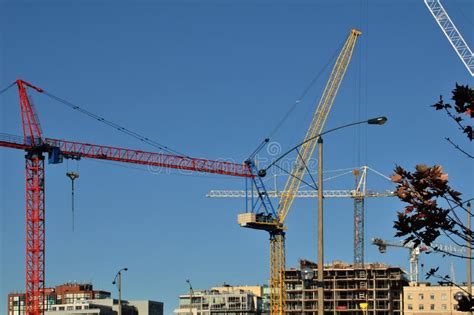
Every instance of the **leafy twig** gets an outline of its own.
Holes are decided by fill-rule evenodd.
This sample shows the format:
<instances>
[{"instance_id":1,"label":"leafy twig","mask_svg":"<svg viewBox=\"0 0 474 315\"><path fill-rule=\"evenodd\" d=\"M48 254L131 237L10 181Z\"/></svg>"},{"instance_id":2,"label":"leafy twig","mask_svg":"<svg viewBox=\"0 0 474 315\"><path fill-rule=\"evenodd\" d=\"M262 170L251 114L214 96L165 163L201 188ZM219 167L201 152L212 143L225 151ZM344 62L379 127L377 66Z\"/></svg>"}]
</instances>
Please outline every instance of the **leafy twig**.
<instances>
[{"instance_id":1,"label":"leafy twig","mask_svg":"<svg viewBox=\"0 0 474 315\"><path fill-rule=\"evenodd\" d=\"M458 145L453 142L450 138L446 137L445 139L456 149L460 151L460 152L464 154L468 157L472 159L474 159L474 156L468 153L464 150Z\"/></svg>"}]
</instances>

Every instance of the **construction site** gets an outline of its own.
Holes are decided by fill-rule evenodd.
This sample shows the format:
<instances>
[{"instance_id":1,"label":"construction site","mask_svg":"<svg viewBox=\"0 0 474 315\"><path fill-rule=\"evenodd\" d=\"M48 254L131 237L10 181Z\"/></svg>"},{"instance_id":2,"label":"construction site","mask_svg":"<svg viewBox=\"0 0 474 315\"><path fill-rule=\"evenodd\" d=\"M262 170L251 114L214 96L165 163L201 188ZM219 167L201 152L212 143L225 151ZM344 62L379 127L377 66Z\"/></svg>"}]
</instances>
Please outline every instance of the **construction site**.
<instances>
[{"instance_id":1,"label":"construction site","mask_svg":"<svg viewBox=\"0 0 474 315\"><path fill-rule=\"evenodd\" d=\"M470 194L467 190L467 224L461 237L467 244L454 241L450 232L431 232L427 243L413 237L404 239L396 220L415 210L400 205L410 199L400 192L401 180L390 173L397 166L426 160L451 167L455 183L470 188L472 163L460 162L444 152L438 156L440 143L412 139L409 135L432 134L449 141L458 151L471 155L442 133L439 122L422 113L439 94L436 89L413 87L426 80L421 71L430 65L423 47L417 47L415 61L394 49L383 58L387 37L376 28L386 24L387 7L365 0L342 4L321 4L321 16L310 27L327 28L335 14L345 17L341 23L310 46L312 56L287 51L299 32L314 33L298 22L315 4L249 4L256 13L244 30L245 5L232 7L208 3L203 6L162 4L115 7L111 12L133 15L135 23L104 19L110 7L97 8L97 17L82 5L50 7L52 16L34 18L45 33L79 25L78 37L120 53L97 56L89 49L74 58L91 58L73 65L65 58L63 62L80 74L116 59L110 72L104 71L91 80L90 96L87 92L88 84L74 79L73 89L62 80L41 77L41 72L29 73L18 59L0 77L1 128L0 136L2 180L0 314L24 315L242 315L246 314L291 315L433 315L462 314L472 309ZM450 14L455 5L443 6L440 0L419 0L409 20L416 25L420 11L425 14L418 33L431 32L428 43L441 50L454 83L462 79L471 84L474 76L474 55L461 33ZM394 83L387 79L388 72L402 85L422 104L416 111L386 96ZM5 4L7 28L12 31L19 24L14 18L29 6ZM161 26L158 37L164 45L149 44L151 25ZM285 36L282 20L289 16L296 29ZM370 10L376 11L376 26L368 32ZM449 191L448 205L455 209L450 203L459 199L457 192ZM287 42L276 38L267 25L279 30ZM12 44L5 50L8 57L18 53ZM57 47L71 38L53 37ZM156 66L139 64L141 60L158 60ZM50 46L40 46L54 63ZM436 87L446 89L446 83L438 77ZM268 23L258 24L269 9ZM126 25L135 25L136 31L127 34ZM465 134L463 119L454 118ZM373 46L369 46L363 39L370 34ZM265 36L255 38L261 26ZM405 72L417 66L416 75ZM409 12L404 2L398 10ZM420 38L412 35L409 46ZM193 21L209 13L204 21ZM257 86L261 80L268 90ZM162 16L158 9L171 12ZM458 223L465 220L453 215ZM469 108L464 113L474 116Z\"/></svg>"},{"instance_id":2,"label":"construction site","mask_svg":"<svg viewBox=\"0 0 474 315\"><path fill-rule=\"evenodd\" d=\"M361 310L369 314L402 314L402 290L408 283L401 268L393 267L383 264L367 264L362 267L340 262L324 265L324 312L330 314L341 312L354 314ZM317 281L312 274L317 273L317 264L307 261L300 261L300 269L290 269L285 271L285 278L287 294L287 314L317 313L318 285Z\"/></svg>"}]
</instances>

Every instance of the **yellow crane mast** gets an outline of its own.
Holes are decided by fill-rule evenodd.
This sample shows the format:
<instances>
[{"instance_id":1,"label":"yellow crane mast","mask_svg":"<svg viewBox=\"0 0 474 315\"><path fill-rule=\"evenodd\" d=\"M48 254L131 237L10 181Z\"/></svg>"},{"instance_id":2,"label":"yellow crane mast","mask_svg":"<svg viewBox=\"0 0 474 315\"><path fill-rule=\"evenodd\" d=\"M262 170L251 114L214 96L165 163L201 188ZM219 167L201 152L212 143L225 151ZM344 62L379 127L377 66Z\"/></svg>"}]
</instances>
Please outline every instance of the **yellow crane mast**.
<instances>
[{"instance_id":1,"label":"yellow crane mast","mask_svg":"<svg viewBox=\"0 0 474 315\"><path fill-rule=\"evenodd\" d=\"M284 277L285 266L285 234L286 228L284 224L285 219L296 196L301 182L306 170L306 166L316 146L317 139L303 143L297 156L296 161L281 196L276 213L276 216L268 213L248 213L240 214L238 218L238 223L243 227L268 231L270 235L270 315L281 315L286 313L286 293ZM324 125L348 66L351 59L357 38L362 34L359 30L352 29L336 61L317 108L304 140L309 140L322 132ZM264 197L261 196L263 203Z\"/></svg>"}]
</instances>

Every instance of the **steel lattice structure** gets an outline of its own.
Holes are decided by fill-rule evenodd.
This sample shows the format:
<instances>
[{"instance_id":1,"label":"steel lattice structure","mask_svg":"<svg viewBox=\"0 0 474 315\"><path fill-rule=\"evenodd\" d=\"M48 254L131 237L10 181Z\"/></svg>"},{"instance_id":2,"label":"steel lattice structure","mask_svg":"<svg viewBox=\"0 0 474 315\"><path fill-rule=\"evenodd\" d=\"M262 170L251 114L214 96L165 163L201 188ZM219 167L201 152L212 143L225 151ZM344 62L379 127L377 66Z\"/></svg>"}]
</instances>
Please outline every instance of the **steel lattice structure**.
<instances>
[{"instance_id":1,"label":"steel lattice structure","mask_svg":"<svg viewBox=\"0 0 474 315\"><path fill-rule=\"evenodd\" d=\"M258 192L254 190L255 191L235 190L210 190L206 195L206 197L211 198L252 198L250 197L257 198L258 196ZM323 198L355 198L357 194L356 190L323 190ZM318 190L300 190L295 194L295 198L318 198ZM390 191L383 192L371 191L366 191L365 198L372 197L381 197L394 196L394 193ZM267 193L270 198L281 198L285 191L268 190Z\"/></svg>"},{"instance_id":2,"label":"steel lattice structure","mask_svg":"<svg viewBox=\"0 0 474 315\"><path fill-rule=\"evenodd\" d=\"M465 248L451 244L443 244L433 243L429 246L425 245L414 246L416 245L411 241L407 243L403 241L392 241L384 240L380 238L372 238L372 244L378 246L379 251L382 253L386 252L387 247L392 247L405 248L410 251L410 256L409 260L410 264L409 269L409 279L411 284L417 285L419 280L419 257L420 253L428 253L438 251L442 253L449 253L459 255L466 255L467 250Z\"/></svg>"},{"instance_id":3,"label":"steel lattice structure","mask_svg":"<svg viewBox=\"0 0 474 315\"><path fill-rule=\"evenodd\" d=\"M367 190L367 170L371 168L367 166L363 166L359 169L355 169L353 172L356 177L356 187L352 190L323 190L323 198L350 198L354 199L354 220L353 224L354 256L354 264L363 264L365 255L364 253L365 241L364 224L365 226L365 198L394 197L395 193L392 191L382 191L382 192ZM251 202L258 198L258 190L211 190L205 196L209 198L245 198ZM318 190L300 190L294 193L294 198L318 198ZM265 195L271 198L280 198L289 192L284 191L268 190Z\"/></svg>"},{"instance_id":4,"label":"steel lattice structure","mask_svg":"<svg viewBox=\"0 0 474 315\"><path fill-rule=\"evenodd\" d=\"M30 315L40 315L44 313L45 263L45 172L44 164L45 156L49 155L49 162L53 164L61 163L64 158L87 158L145 165L191 171L242 177L254 177L249 167L245 164L241 164L187 157L185 156L143 151L100 145L61 140L49 139L43 137L38 117L27 93L29 89L43 94L43 90L31 84L17 79L16 84L19 90L20 103L23 137L0 134L0 147L12 148L26 151L25 159L26 164L26 258L25 279L26 283L25 300L25 314Z\"/></svg>"},{"instance_id":5,"label":"steel lattice structure","mask_svg":"<svg viewBox=\"0 0 474 315\"><path fill-rule=\"evenodd\" d=\"M474 74L474 55L472 51L455 25L452 21L447 12L443 6L440 0L423 0L445 35L460 58L468 70L472 77Z\"/></svg>"},{"instance_id":6,"label":"steel lattice structure","mask_svg":"<svg viewBox=\"0 0 474 315\"><path fill-rule=\"evenodd\" d=\"M358 30L352 28L337 58L330 75L305 137L305 141L301 146L293 168L283 191L275 212L265 188L259 176L253 178L253 185L257 190L256 204L252 202L252 211L256 215L240 214L238 220L240 225L244 227L267 231L270 235L270 315L284 315L286 311L286 291L284 279L285 263L285 229L284 222L299 189L301 182L306 170L306 166L316 146L315 136L321 133L351 59L357 39L362 33ZM252 161L247 161L250 169L254 170L254 174L259 173Z\"/></svg>"}]
</instances>

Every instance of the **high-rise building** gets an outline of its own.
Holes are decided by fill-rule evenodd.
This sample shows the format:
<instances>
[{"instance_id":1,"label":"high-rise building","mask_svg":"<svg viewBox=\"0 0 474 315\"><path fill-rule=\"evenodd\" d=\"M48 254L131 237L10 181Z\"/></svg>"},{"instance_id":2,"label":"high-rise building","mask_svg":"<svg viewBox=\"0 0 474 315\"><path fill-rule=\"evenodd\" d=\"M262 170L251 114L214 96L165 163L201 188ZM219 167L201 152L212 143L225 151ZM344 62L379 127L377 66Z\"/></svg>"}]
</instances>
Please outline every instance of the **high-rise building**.
<instances>
[{"instance_id":1,"label":"high-rise building","mask_svg":"<svg viewBox=\"0 0 474 315\"><path fill-rule=\"evenodd\" d=\"M383 264L367 264L359 266L340 262L324 265L324 306L325 314L362 314L363 309L365 314L382 315L397 315L402 314L402 295L403 287L408 284L403 271L398 267L393 267ZM317 314L318 289L317 274L317 264L306 260L300 260L300 268L293 268L285 270L285 281L287 293L286 314ZM311 270L310 275L303 276L301 270Z\"/></svg>"}]
</instances>

